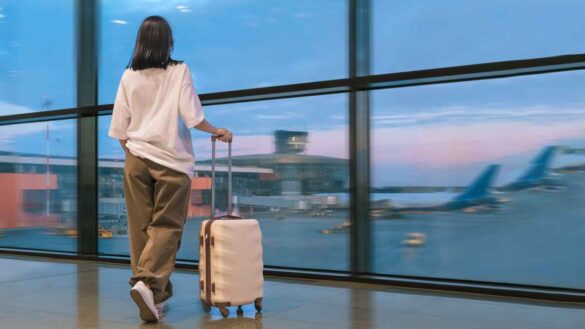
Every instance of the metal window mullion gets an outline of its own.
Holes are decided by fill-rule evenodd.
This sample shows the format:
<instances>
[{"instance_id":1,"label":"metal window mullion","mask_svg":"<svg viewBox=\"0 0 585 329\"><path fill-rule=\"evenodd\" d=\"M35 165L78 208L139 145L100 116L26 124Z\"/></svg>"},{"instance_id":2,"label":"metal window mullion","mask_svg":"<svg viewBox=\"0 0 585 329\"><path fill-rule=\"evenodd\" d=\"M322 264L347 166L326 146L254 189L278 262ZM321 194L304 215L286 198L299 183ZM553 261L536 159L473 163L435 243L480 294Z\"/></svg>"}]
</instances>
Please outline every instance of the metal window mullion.
<instances>
[{"instance_id":1,"label":"metal window mullion","mask_svg":"<svg viewBox=\"0 0 585 329\"><path fill-rule=\"evenodd\" d=\"M360 86L352 85L349 95L350 171L350 183L351 199L350 214L352 230L350 232L350 265L352 273L357 274L370 272L371 264L371 231L369 219L370 153L370 121L369 90L359 90ZM370 0L350 0L349 4L349 76L352 82L356 77L369 76L370 67Z\"/></svg>"},{"instance_id":2,"label":"metal window mullion","mask_svg":"<svg viewBox=\"0 0 585 329\"><path fill-rule=\"evenodd\" d=\"M98 224L97 175L97 115L80 113L77 119L77 214L78 240L78 253L82 255L96 255L98 250L97 231ZM97 21L98 0L77 0L76 4L77 78L77 107L97 106Z\"/></svg>"}]
</instances>

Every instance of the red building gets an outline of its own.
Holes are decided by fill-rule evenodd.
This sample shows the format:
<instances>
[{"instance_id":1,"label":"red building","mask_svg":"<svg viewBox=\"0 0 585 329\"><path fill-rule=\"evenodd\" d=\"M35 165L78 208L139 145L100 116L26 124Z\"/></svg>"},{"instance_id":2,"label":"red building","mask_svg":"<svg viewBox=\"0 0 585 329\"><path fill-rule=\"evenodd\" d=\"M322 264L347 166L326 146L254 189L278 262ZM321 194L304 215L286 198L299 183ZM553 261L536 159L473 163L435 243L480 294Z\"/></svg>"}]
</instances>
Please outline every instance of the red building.
<instances>
[{"instance_id":1,"label":"red building","mask_svg":"<svg viewBox=\"0 0 585 329\"><path fill-rule=\"evenodd\" d=\"M58 220L57 216L53 214L47 215L45 211L48 191L57 189L57 178L55 174L50 174L47 178L47 174L23 173L0 173L0 229L5 228L19 228L24 227L47 226L55 225Z\"/></svg>"}]
</instances>

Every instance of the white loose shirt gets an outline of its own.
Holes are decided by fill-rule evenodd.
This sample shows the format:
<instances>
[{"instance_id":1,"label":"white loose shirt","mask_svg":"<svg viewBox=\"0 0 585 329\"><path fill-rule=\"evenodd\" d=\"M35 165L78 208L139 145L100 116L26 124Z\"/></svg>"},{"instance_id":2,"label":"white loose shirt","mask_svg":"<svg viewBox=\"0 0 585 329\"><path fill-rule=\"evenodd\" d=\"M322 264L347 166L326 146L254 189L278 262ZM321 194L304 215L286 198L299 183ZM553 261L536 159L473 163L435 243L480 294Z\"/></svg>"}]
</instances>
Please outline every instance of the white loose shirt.
<instances>
[{"instance_id":1,"label":"white loose shirt","mask_svg":"<svg viewBox=\"0 0 585 329\"><path fill-rule=\"evenodd\" d=\"M135 71L127 69L124 73L120 82L114 105L111 123L108 135L113 138L127 140L127 147L133 155L148 159L163 166L182 172L191 177L194 173L194 156L191 137L189 129L201 123L204 119L201 103L192 83L191 72L186 64L168 65L166 69L154 68Z\"/></svg>"}]
</instances>

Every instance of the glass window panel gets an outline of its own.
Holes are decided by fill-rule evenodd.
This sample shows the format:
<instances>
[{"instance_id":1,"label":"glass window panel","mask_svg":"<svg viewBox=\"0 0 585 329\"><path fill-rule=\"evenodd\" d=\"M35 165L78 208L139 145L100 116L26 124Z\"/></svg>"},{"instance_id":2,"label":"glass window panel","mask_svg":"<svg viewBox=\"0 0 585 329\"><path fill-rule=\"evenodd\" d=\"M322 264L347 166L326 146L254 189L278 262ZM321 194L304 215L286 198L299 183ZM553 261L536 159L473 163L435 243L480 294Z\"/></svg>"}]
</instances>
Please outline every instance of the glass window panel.
<instances>
[{"instance_id":1,"label":"glass window panel","mask_svg":"<svg viewBox=\"0 0 585 329\"><path fill-rule=\"evenodd\" d=\"M585 2L576 0L537 0L533 1L517 0L497 0L483 1L449 0L438 1L434 0L402 1L374 0L372 4L373 10L373 72L380 73L407 71L460 65L581 53L585 52L585 45L582 41L582 32L585 28L585 22L580 15L585 8Z\"/></svg>"},{"instance_id":2,"label":"glass window panel","mask_svg":"<svg viewBox=\"0 0 585 329\"><path fill-rule=\"evenodd\" d=\"M263 0L232 1L168 1L102 0L101 5L101 29L99 99L101 104L113 102L120 77L130 58L139 26L142 20L150 15L163 15L173 26L175 45L174 58L185 61L190 65L198 90L203 93L341 78L347 77L347 1L325 0L316 2L307 0L275 2Z\"/></svg>"},{"instance_id":3,"label":"glass window panel","mask_svg":"<svg viewBox=\"0 0 585 329\"><path fill-rule=\"evenodd\" d=\"M70 0L47 1L39 0L30 0L14 1L0 0L0 115L18 114L31 112L74 107L76 94L76 71L74 25L74 1Z\"/></svg>"},{"instance_id":4,"label":"glass window panel","mask_svg":"<svg viewBox=\"0 0 585 329\"><path fill-rule=\"evenodd\" d=\"M77 239L76 209L77 193L76 182L77 176L76 137L76 120L71 120L21 124L0 126L0 193L2 197L0 201L0 247L75 252Z\"/></svg>"},{"instance_id":5,"label":"glass window panel","mask_svg":"<svg viewBox=\"0 0 585 329\"><path fill-rule=\"evenodd\" d=\"M585 248L585 220L585 97L573 87L585 82L585 72L573 72L375 91L373 95L372 138L372 222L375 241L374 257L376 273L562 287L584 289L585 268L580 251Z\"/></svg>"},{"instance_id":6,"label":"glass window panel","mask_svg":"<svg viewBox=\"0 0 585 329\"><path fill-rule=\"evenodd\" d=\"M206 118L215 125L232 129L235 133L234 150L234 192L240 214L259 219L263 231L264 260L267 265L306 268L340 270L348 270L348 238L349 230L348 193L348 124L346 95L331 95L206 107ZM125 230L127 221L123 195L123 154L117 141L107 137L110 116L99 118L99 193L100 227L113 232L113 237L100 239L100 254L128 255L128 241ZM188 260L198 260L198 234L201 221L208 218L210 213L210 160L211 148L209 135L193 130L194 149L197 160L196 175L193 179L189 213L178 258ZM220 171L217 182L219 211L225 211L227 202L226 175ZM218 145L218 162L224 164L227 149L224 145Z\"/></svg>"},{"instance_id":7,"label":"glass window panel","mask_svg":"<svg viewBox=\"0 0 585 329\"><path fill-rule=\"evenodd\" d=\"M118 141L109 137L108 132L111 120L111 115L98 117L98 249L99 253L107 255L129 255L129 250L127 226L127 212L124 197L124 180L123 176L124 158L124 153Z\"/></svg>"}]
</instances>

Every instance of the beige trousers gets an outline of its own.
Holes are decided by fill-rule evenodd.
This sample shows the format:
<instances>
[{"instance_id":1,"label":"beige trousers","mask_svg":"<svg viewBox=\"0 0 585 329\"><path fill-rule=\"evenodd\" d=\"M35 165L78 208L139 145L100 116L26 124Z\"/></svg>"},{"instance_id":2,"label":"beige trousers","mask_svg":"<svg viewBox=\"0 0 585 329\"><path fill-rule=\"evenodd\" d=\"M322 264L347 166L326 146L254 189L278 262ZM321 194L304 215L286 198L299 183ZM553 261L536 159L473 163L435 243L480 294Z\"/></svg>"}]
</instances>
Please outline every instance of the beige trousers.
<instances>
[{"instance_id":1,"label":"beige trousers","mask_svg":"<svg viewBox=\"0 0 585 329\"><path fill-rule=\"evenodd\" d=\"M191 188L191 179L185 174L155 163L147 159L134 156L130 152L126 152L126 159L124 169L124 182L125 194L128 216L128 229L132 272L132 276L129 282L132 286L138 281L142 281L152 289L154 295L155 303L160 303L171 297L173 293L170 278L174 267L187 214Z\"/></svg>"}]
</instances>

